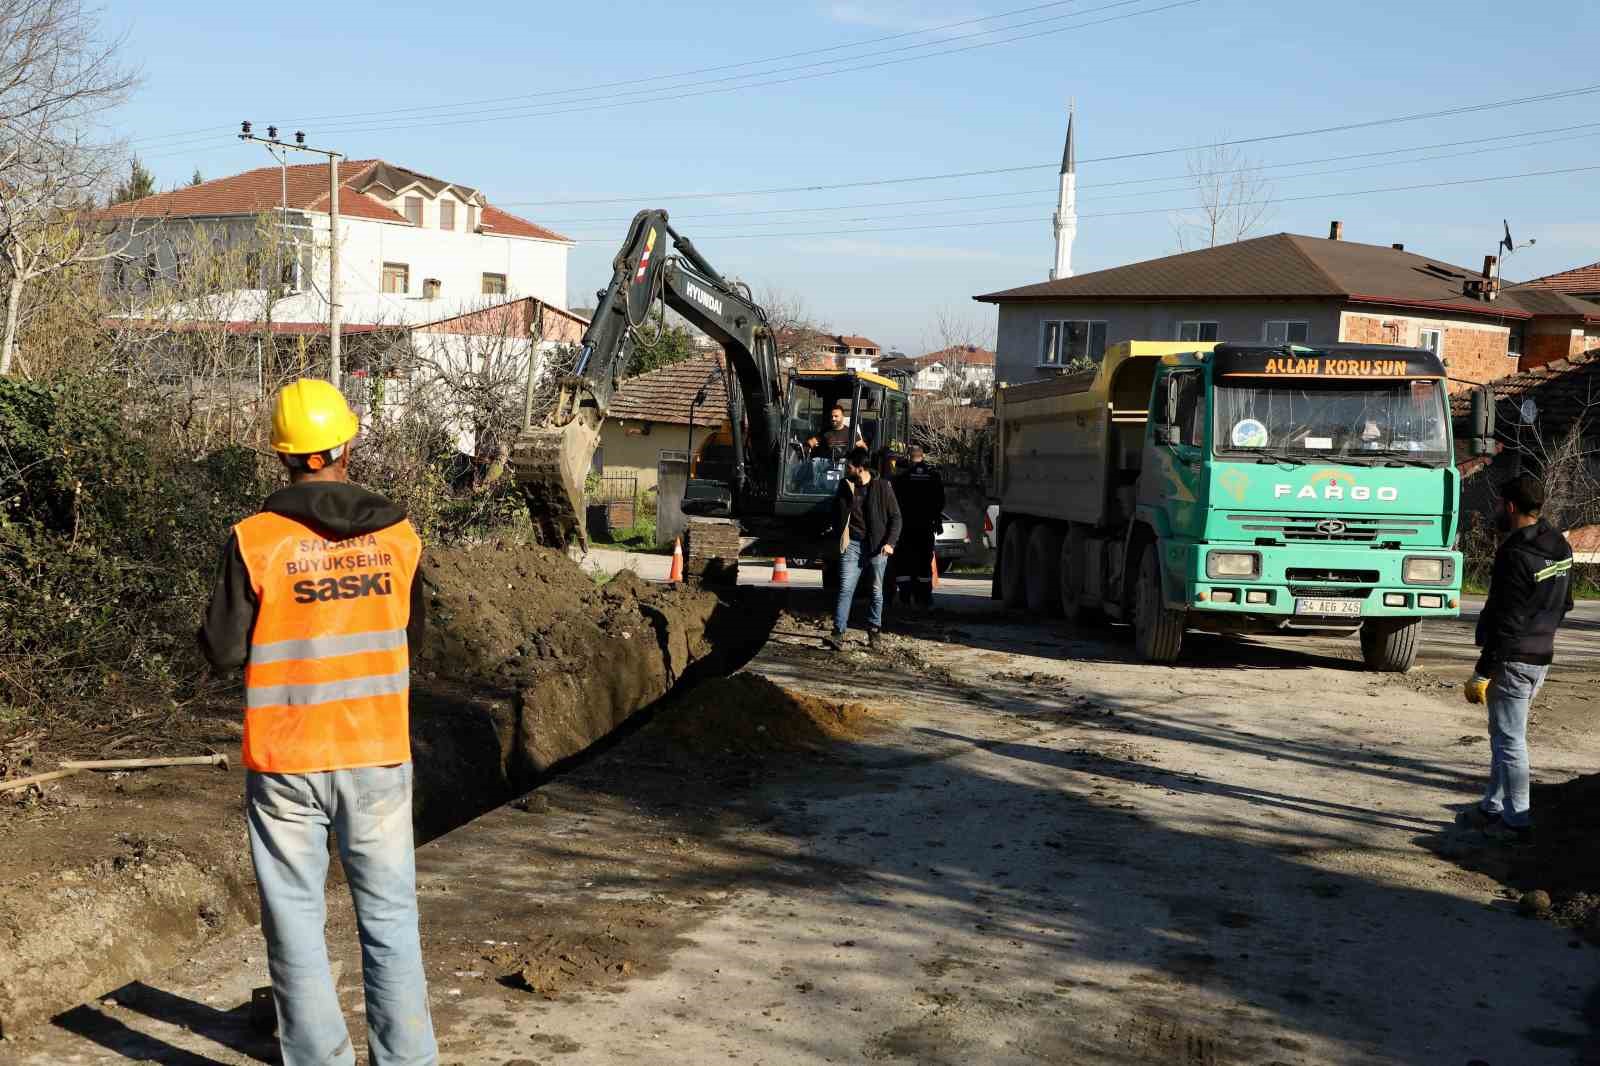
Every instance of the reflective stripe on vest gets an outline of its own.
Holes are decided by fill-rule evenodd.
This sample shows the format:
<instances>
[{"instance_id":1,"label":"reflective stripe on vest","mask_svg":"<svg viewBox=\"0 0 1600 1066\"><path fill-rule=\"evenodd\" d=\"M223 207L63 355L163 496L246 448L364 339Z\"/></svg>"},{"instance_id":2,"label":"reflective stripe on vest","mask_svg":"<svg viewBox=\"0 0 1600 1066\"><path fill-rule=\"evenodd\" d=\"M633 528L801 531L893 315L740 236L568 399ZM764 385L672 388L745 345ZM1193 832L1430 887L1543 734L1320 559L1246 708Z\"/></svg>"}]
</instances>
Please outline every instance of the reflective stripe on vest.
<instances>
[{"instance_id":1,"label":"reflective stripe on vest","mask_svg":"<svg viewBox=\"0 0 1600 1066\"><path fill-rule=\"evenodd\" d=\"M246 705L243 759L247 767L261 772L302 773L404 762L410 758L408 711L409 661L406 632L420 543L408 522L342 540L327 540L300 522L277 514L260 513L235 527L239 548L259 604L245 673Z\"/></svg>"}]
</instances>

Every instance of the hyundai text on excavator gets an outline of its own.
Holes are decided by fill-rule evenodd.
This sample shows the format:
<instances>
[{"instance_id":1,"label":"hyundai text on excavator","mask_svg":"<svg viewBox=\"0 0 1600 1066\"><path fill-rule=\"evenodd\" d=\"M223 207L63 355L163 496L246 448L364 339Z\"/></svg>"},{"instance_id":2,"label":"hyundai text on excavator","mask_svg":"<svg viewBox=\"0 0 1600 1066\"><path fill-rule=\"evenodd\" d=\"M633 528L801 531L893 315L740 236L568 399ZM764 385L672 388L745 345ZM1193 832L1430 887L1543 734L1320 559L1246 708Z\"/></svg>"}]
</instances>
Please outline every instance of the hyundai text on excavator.
<instances>
[{"instance_id":1,"label":"hyundai text on excavator","mask_svg":"<svg viewBox=\"0 0 1600 1066\"><path fill-rule=\"evenodd\" d=\"M692 468L681 507L686 515L735 518L757 551L817 558L843 470L844 448L826 446L824 433L832 407L841 406L849 421L851 441L859 439L874 453L902 454L910 435L909 393L899 381L865 371L788 369L780 365L773 326L745 283L726 280L687 239L672 228L663 209L638 212L613 263L613 278L600 297L572 371L559 382L556 405L544 425L526 427L513 449L512 462L541 542L558 548L586 537L582 520L584 484L614 390L627 372L657 299L720 344L726 356L727 444L723 462L701 461Z\"/></svg>"}]
</instances>

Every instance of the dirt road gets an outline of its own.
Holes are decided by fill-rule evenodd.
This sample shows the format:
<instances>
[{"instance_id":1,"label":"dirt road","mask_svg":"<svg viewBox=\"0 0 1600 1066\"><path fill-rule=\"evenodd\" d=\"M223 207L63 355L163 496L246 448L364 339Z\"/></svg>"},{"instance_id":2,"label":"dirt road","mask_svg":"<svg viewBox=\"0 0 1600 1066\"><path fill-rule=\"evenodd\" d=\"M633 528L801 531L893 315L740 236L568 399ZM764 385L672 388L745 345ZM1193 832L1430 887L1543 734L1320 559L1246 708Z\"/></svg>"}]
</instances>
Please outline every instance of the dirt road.
<instances>
[{"instance_id":1,"label":"dirt road","mask_svg":"<svg viewBox=\"0 0 1600 1066\"><path fill-rule=\"evenodd\" d=\"M1445 688L1465 651L1446 631L1418 677L1391 680L1357 671L1342 646L1197 640L1185 669L1137 665L1120 636L1016 624L975 598L893 640L885 655L820 653L813 623L789 619L750 667L790 689L871 703L894 714L891 726L820 761L800 758L694 776L655 761L647 730L520 807L505 807L429 845L420 855L424 925L444 1063L820 1063L824 1062L1225 1064L1442 1063L1520 1066L1595 1061L1600 998L1594 950L1557 925L1520 918L1495 884L1452 861L1484 845L1450 827L1454 808L1472 798L1488 754L1480 715ZM167 1061L188 1064L272 1061L236 1008L265 973L258 939L245 937L0 1050L2 1063ZM1533 736L1541 779L1589 770L1600 763L1600 738L1566 707L1548 706ZM551 937L574 976L538 995L518 981L516 965ZM361 994L353 952L346 951L341 990L356 1022ZM336 908L335 933L350 944L347 907ZM1556 672L1577 693L1579 670Z\"/></svg>"}]
</instances>

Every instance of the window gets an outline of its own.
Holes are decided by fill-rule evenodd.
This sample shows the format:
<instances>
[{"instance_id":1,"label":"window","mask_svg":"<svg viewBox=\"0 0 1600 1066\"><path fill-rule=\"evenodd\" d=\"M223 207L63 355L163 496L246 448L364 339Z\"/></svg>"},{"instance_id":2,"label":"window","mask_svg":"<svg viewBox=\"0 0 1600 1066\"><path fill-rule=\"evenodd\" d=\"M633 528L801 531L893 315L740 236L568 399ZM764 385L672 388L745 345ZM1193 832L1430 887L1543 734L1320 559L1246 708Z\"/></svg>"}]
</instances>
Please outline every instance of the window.
<instances>
[{"instance_id":1,"label":"window","mask_svg":"<svg viewBox=\"0 0 1600 1066\"><path fill-rule=\"evenodd\" d=\"M478 208L474 205L469 205L467 209L467 228L468 232L476 232L478 228Z\"/></svg>"},{"instance_id":2,"label":"window","mask_svg":"<svg viewBox=\"0 0 1600 1066\"><path fill-rule=\"evenodd\" d=\"M1107 322L1087 320L1066 320L1043 322L1041 350L1038 366L1068 366L1075 361L1086 360L1098 363L1104 358Z\"/></svg>"},{"instance_id":3,"label":"window","mask_svg":"<svg viewBox=\"0 0 1600 1066\"><path fill-rule=\"evenodd\" d=\"M1214 321L1183 321L1178 324L1176 340L1184 342L1215 342L1218 338L1218 323Z\"/></svg>"},{"instance_id":4,"label":"window","mask_svg":"<svg viewBox=\"0 0 1600 1066\"><path fill-rule=\"evenodd\" d=\"M406 217L412 225L420 227L422 223L422 199L418 196L407 196L404 201L404 212Z\"/></svg>"},{"instance_id":5,"label":"window","mask_svg":"<svg viewBox=\"0 0 1600 1066\"><path fill-rule=\"evenodd\" d=\"M1168 407L1165 414L1169 424L1179 428L1179 443L1187 446L1200 447L1204 439L1204 414L1203 383L1199 371L1185 370L1173 373L1167 380Z\"/></svg>"},{"instance_id":6,"label":"window","mask_svg":"<svg viewBox=\"0 0 1600 1066\"><path fill-rule=\"evenodd\" d=\"M455 204L453 200L444 199L439 202L439 228L445 230L455 230Z\"/></svg>"},{"instance_id":7,"label":"window","mask_svg":"<svg viewBox=\"0 0 1600 1066\"><path fill-rule=\"evenodd\" d=\"M1301 460L1394 455L1440 464L1450 459L1450 424L1443 382L1433 379L1355 381L1344 379L1263 382L1247 378L1221 378L1213 388L1215 453L1285 455Z\"/></svg>"},{"instance_id":8,"label":"window","mask_svg":"<svg viewBox=\"0 0 1600 1066\"><path fill-rule=\"evenodd\" d=\"M409 293L409 264L385 262L382 267L381 292L402 294Z\"/></svg>"},{"instance_id":9,"label":"window","mask_svg":"<svg viewBox=\"0 0 1600 1066\"><path fill-rule=\"evenodd\" d=\"M507 293L507 278L505 274L493 273L483 273L482 278L482 294L489 295L503 295Z\"/></svg>"},{"instance_id":10,"label":"window","mask_svg":"<svg viewBox=\"0 0 1600 1066\"><path fill-rule=\"evenodd\" d=\"M1264 329L1264 343L1272 345L1291 344L1304 345L1308 338L1308 323L1303 321L1266 321Z\"/></svg>"},{"instance_id":11,"label":"window","mask_svg":"<svg viewBox=\"0 0 1600 1066\"><path fill-rule=\"evenodd\" d=\"M1419 342L1418 346L1431 352L1437 356L1442 354L1442 345L1443 331L1438 329L1421 329L1419 333Z\"/></svg>"}]
</instances>

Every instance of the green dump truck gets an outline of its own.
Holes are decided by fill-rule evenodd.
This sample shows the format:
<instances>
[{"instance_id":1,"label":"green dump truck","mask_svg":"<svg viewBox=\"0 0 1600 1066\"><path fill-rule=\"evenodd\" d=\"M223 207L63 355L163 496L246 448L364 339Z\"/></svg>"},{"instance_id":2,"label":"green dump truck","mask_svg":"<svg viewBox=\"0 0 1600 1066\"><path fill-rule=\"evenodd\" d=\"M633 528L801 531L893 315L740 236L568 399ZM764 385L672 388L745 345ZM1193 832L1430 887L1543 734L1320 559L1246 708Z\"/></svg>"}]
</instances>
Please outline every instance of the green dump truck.
<instances>
[{"instance_id":1,"label":"green dump truck","mask_svg":"<svg viewBox=\"0 0 1600 1066\"><path fill-rule=\"evenodd\" d=\"M1111 346L1096 369L998 390L995 486L999 513L994 594L1008 605L1076 621L1103 617L1132 623L1140 657L1168 663L1179 658L1185 632L1359 634L1365 662L1373 670L1404 671L1415 661L1422 620L1458 614L1462 565L1456 544L1460 515L1446 375L1439 358L1425 350L1360 344L1323 349L1134 341ZM1474 449L1487 449L1492 406L1474 403Z\"/></svg>"}]
</instances>

